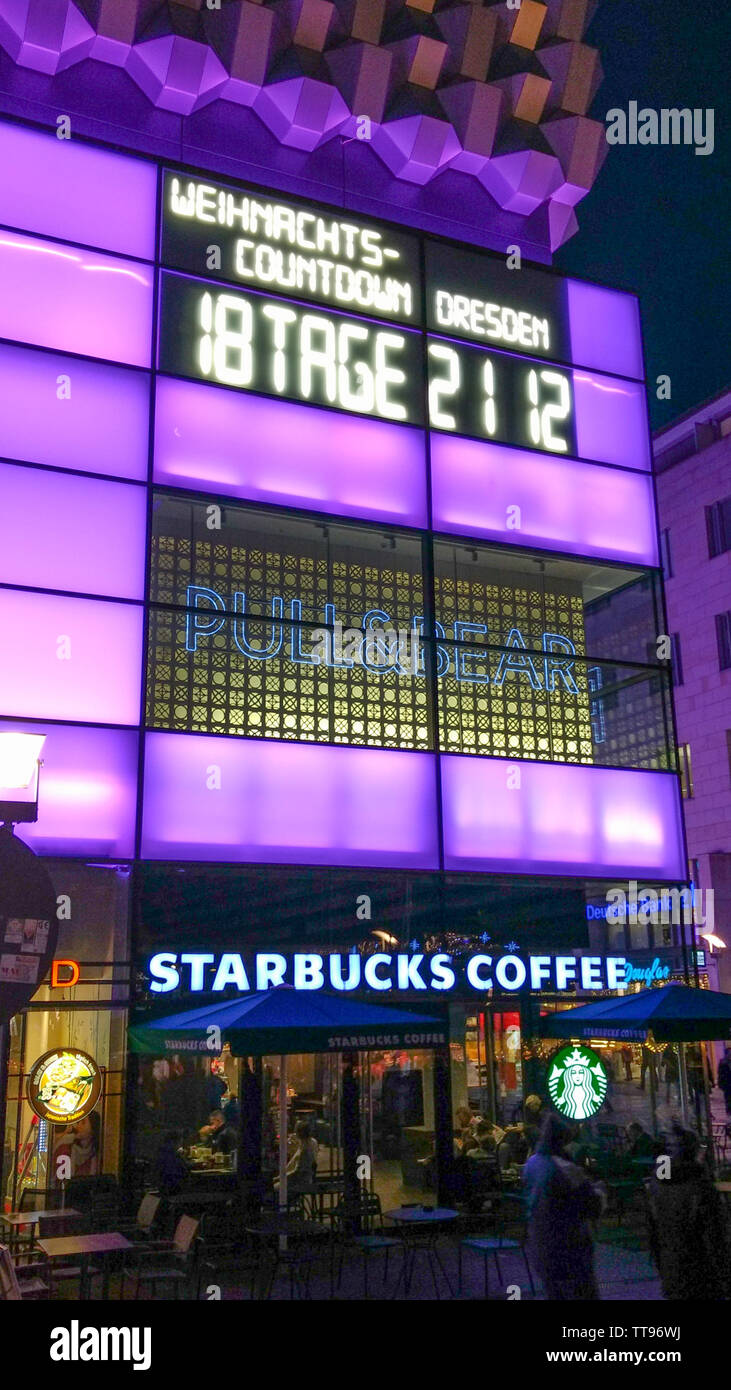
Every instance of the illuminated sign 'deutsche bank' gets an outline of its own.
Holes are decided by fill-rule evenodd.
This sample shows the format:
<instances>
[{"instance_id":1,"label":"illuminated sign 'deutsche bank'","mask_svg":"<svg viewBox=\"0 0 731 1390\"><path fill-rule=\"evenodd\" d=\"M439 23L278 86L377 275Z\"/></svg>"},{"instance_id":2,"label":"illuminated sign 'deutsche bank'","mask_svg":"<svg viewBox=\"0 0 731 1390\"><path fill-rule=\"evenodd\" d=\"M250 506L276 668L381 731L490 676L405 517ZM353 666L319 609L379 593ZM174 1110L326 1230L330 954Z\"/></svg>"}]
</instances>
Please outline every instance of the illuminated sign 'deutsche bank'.
<instances>
[{"instance_id":1,"label":"illuminated sign 'deutsche bank'","mask_svg":"<svg viewBox=\"0 0 731 1390\"><path fill-rule=\"evenodd\" d=\"M527 988L535 991L606 990L623 989L632 971L625 956L532 954L528 956L476 953L463 960L448 953L377 952L363 957L358 952L321 954L310 952L287 955L275 952L253 954L161 951L151 957L146 965L152 993L221 991L230 986L243 993L288 985L299 991L317 991L323 989L380 991L424 991L445 994L464 988L480 993L494 989L510 993Z\"/></svg>"}]
</instances>

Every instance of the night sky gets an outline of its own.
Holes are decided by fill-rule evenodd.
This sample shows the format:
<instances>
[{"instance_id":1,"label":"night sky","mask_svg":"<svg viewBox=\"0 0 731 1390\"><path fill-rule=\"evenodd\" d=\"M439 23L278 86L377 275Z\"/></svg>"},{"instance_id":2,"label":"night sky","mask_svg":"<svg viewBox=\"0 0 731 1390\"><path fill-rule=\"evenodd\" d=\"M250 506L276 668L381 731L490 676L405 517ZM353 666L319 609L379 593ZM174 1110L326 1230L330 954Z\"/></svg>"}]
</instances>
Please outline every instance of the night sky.
<instances>
[{"instance_id":1,"label":"night sky","mask_svg":"<svg viewBox=\"0 0 731 1390\"><path fill-rule=\"evenodd\" d=\"M557 253L557 268L637 291L641 297L652 427L659 428L731 383L730 325L731 321L731 38L731 13L725 0L601 0L584 40L599 50L605 75L589 114L603 121L608 110L637 101L641 108L715 108L715 149L709 156L696 155L692 146L612 146L593 189L577 207L578 233ZM657 401L654 382L660 373L671 375L672 400Z\"/></svg>"}]
</instances>

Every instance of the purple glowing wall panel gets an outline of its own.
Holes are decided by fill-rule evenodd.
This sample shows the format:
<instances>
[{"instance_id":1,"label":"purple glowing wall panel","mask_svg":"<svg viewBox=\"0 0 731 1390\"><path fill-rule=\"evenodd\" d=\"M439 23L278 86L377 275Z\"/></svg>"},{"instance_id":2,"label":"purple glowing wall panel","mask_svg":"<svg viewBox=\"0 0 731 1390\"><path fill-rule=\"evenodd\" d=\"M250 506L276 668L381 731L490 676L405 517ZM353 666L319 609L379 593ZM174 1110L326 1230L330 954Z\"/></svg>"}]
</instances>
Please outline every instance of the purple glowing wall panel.
<instances>
[{"instance_id":1,"label":"purple glowing wall panel","mask_svg":"<svg viewBox=\"0 0 731 1390\"><path fill-rule=\"evenodd\" d=\"M571 345L571 360L586 367L639 379L643 378L643 355L638 301L633 295L585 282L567 280L566 285Z\"/></svg>"},{"instance_id":2,"label":"purple glowing wall panel","mask_svg":"<svg viewBox=\"0 0 731 1390\"><path fill-rule=\"evenodd\" d=\"M9 231L0 231L0 336L38 345L141 366L150 365L153 288L153 269L141 263L122 260L78 248L55 244Z\"/></svg>"},{"instance_id":3,"label":"purple glowing wall panel","mask_svg":"<svg viewBox=\"0 0 731 1390\"><path fill-rule=\"evenodd\" d=\"M609 877L645 877L663 880L682 879L686 873L678 782L675 774L447 755L441 759L445 865L446 869Z\"/></svg>"},{"instance_id":4,"label":"purple glowing wall panel","mask_svg":"<svg viewBox=\"0 0 731 1390\"><path fill-rule=\"evenodd\" d=\"M441 434L431 435L433 522L435 529L490 538L502 543L534 546L570 553L654 566L658 564L654 501L650 476ZM520 508L520 529L507 529L507 520L516 506Z\"/></svg>"},{"instance_id":5,"label":"purple glowing wall panel","mask_svg":"<svg viewBox=\"0 0 731 1390\"><path fill-rule=\"evenodd\" d=\"M338 515L426 526L424 435L420 430L282 401L161 377L156 388L155 481L170 485L200 488L262 502L302 507Z\"/></svg>"},{"instance_id":6,"label":"purple glowing wall panel","mask_svg":"<svg viewBox=\"0 0 731 1390\"><path fill-rule=\"evenodd\" d=\"M0 714L98 723L138 724L140 709L143 609L137 606L0 589L0 631L4 648L0 662Z\"/></svg>"},{"instance_id":7,"label":"purple glowing wall panel","mask_svg":"<svg viewBox=\"0 0 731 1390\"><path fill-rule=\"evenodd\" d=\"M142 600L144 593L146 505L146 489L126 483L110 482L10 464L0 464L0 583ZM32 531L32 545L28 544L28 530Z\"/></svg>"},{"instance_id":8,"label":"purple glowing wall panel","mask_svg":"<svg viewBox=\"0 0 731 1390\"><path fill-rule=\"evenodd\" d=\"M156 732L146 734L144 809L142 854L153 859L408 867L430 869L438 867L434 764L432 756L398 751L210 737ZM219 771L220 789L208 789L216 767Z\"/></svg>"},{"instance_id":9,"label":"purple glowing wall panel","mask_svg":"<svg viewBox=\"0 0 731 1390\"><path fill-rule=\"evenodd\" d=\"M0 722L0 731L46 734L39 786L39 818L37 823L20 827L20 835L40 854L58 855L132 856L134 852L138 737L137 732L34 723Z\"/></svg>"},{"instance_id":10,"label":"purple glowing wall panel","mask_svg":"<svg viewBox=\"0 0 731 1390\"><path fill-rule=\"evenodd\" d=\"M147 474L150 378L148 374L20 347L0 344L0 456L46 465L144 480Z\"/></svg>"},{"instance_id":11,"label":"purple glowing wall panel","mask_svg":"<svg viewBox=\"0 0 731 1390\"><path fill-rule=\"evenodd\" d=\"M0 122L0 166L4 172L0 185L0 222L14 227L148 259L154 256L156 177L154 165L25 128Z\"/></svg>"},{"instance_id":12,"label":"purple glowing wall panel","mask_svg":"<svg viewBox=\"0 0 731 1390\"><path fill-rule=\"evenodd\" d=\"M577 452L581 457L624 467L649 471L651 466L645 388L640 384L575 369L573 373L577 442Z\"/></svg>"}]
</instances>

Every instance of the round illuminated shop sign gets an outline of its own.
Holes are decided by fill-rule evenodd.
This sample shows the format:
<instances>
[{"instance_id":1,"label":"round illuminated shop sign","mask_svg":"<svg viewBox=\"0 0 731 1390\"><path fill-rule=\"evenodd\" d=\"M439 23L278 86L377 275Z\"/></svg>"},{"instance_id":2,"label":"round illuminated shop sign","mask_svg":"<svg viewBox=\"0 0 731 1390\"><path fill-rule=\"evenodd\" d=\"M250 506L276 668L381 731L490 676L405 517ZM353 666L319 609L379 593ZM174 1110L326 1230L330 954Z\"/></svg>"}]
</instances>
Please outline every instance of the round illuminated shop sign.
<instances>
[{"instance_id":1,"label":"round illuminated shop sign","mask_svg":"<svg viewBox=\"0 0 731 1390\"><path fill-rule=\"evenodd\" d=\"M551 1101L558 1112L565 1118L572 1121L588 1120L598 1112L605 1102L608 1086L608 1075L601 1057L590 1048L572 1043L564 1046L553 1054L549 1063L548 1086Z\"/></svg>"},{"instance_id":2,"label":"round illuminated shop sign","mask_svg":"<svg viewBox=\"0 0 731 1390\"><path fill-rule=\"evenodd\" d=\"M85 1117L97 1104L102 1090L102 1074L94 1059L86 1052L71 1048L51 1050L42 1055L33 1065L27 1082L27 1096L30 1106L39 1117L53 1124L71 1124Z\"/></svg>"}]
</instances>

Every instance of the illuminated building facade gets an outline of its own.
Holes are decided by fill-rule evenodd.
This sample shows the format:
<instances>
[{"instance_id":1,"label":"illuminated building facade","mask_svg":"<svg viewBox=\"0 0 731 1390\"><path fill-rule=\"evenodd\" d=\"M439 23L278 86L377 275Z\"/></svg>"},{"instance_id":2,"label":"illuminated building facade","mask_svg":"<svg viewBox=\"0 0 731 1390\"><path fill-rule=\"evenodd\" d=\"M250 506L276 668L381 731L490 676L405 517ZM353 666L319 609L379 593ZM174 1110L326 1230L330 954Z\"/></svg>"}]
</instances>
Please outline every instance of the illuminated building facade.
<instances>
[{"instance_id":1,"label":"illuminated building facade","mask_svg":"<svg viewBox=\"0 0 731 1390\"><path fill-rule=\"evenodd\" d=\"M655 654L663 611L638 303L633 295L567 278L506 250L522 228L535 260L547 262L569 202L507 185L497 154L480 186L495 214L483 235L428 202L399 220L396 184L415 172L403 162L374 208L362 194L335 198L324 172L313 195L300 174L255 179L222 152L175 158L167 139L126 135L137 154L114 149L116 128L71 139L8 119L0 123L0 159L15 172L0 193L0 610L6 655L0 668L0 727L46 733L38 822L23 837L51 862L60 899L70 898L58 950L82 964L74 986L45 986L11 1037L4 1188L15 1195L28 1145L23 1078L43 1049L66 1040L94 1055L109 1074L106 1172L155 1138L138 1103L155 1113L170 1074L130 1065L123 1119L126 1007L153 999L150 957L186 952L200 959L206 991L221 953L392 950L505 958L494 999L489 964L478 967L470 998L449 998L452 1094L506 1118L523 1097L521 1034L532 995L619 987L606 938L588 935L586 886L601 881L678 882L686 870L667 666ZM444 1128L425 1084L411 1128ZM302 1094L331 1094L331 1082L304 1056ZM378 1063L381 1103L389 1072L406 1077L414 1061L389 1055ZM396 995L419 991L417 965L389 983Z\"/></svg>"}]
</instances>

